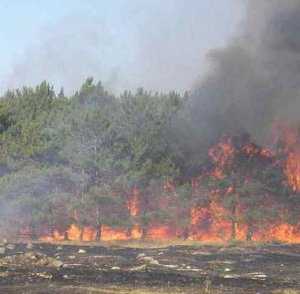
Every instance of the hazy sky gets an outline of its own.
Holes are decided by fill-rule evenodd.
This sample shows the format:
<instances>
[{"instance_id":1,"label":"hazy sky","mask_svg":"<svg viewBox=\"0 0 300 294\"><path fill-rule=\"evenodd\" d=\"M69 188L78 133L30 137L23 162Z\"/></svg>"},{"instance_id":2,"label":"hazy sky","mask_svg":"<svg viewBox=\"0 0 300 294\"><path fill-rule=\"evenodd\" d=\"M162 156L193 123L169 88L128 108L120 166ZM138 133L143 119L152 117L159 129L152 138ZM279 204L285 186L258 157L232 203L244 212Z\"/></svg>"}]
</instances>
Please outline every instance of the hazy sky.
<instances>
[{"instance_id":1,"label":"hazy sky","mask_svg":"<svg viewBox=\"0 0 300 294\"><path fill-rule=\"evenodd\" d=\"M114 91L142 86L151 89L165 90L174 89L180 90L189 88L192 84L205 70L204 57L210 48L222 46L239 29L242 13L242 7L238 0L63 0L0 0L0 31L1 49L0 85L2 92L5 88L38 83L46 78L57 87L64 85L67 91L71 91L80 85L84 77L92 75L97 79L101 79L108 88Z\"/></svg>"}]
</instances>

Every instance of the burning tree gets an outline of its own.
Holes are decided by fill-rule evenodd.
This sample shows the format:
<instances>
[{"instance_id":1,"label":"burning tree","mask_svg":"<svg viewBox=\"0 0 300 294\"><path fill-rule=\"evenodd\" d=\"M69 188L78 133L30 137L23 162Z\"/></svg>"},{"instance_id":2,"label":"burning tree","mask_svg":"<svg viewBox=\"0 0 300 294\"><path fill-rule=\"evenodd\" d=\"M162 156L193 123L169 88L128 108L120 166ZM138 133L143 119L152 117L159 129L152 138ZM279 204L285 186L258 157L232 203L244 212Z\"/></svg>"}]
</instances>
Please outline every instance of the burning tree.
<instances>
[{"instance_id":1,"label":"burning tree","mask_svg":"<svg viewBox=\"0 0 300 294\"><path fill-rule=\"evenodd\" d=\"M139 89L135 94L127 92L118 97L108 94L100 83L94 84L93 79L87 79L79 91L68 99L62 94L56 95L48 84L44 83L35 89L28 88L22 91L9 92L0 102L1 144L0 153L1 165L0 200L7 213L2 214L4 220L24 232L49 240L77 239L96 240L155 238L187 238L206 241L224 241L232 239L246 240L266 240L277 239L292 242L299 240L298 146L299 136L296 128L283 128L278 133L276 143L270 144L270 149L261 146L245 131L223 125L216 129L208 124L215 117L212 108L204 116L206 124L199 124L199 128L205 128L195 132L194 115L197 108L193 102L195 93L181 97L177 93L155 94ZM214 135L210 132L211 127L215 129ZM221 121L227 116L222 113Z\"/></svg>"}]
</instances>

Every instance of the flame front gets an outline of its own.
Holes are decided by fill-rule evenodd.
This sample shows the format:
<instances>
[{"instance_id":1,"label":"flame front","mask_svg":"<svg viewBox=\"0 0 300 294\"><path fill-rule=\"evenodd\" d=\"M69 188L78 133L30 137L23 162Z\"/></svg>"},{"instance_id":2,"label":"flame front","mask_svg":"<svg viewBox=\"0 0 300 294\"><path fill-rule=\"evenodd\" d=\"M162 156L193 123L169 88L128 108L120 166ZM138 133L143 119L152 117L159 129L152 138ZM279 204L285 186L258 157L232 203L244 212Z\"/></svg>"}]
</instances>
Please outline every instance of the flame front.
<instances>
[{"instance_id":1,"label":"flame front","mask_svg":"<svg viewBox=\"0 0 300 294\"><path fill-rule=\"evenodd\" d=\"M232 138L225 136L214 146L209 150L208 154L212 164L210 171L190 179L191 183L192 194L207 199L205 203L192 205L190 209L190 218L189 225L184 229L175 221L162 224L157 222L148 224L144 229L139 222L140 217L145 209L142 205L143 192L135 186L129 194L127 202L128 212L133 222L132 228L113 228L106 225L101 226L101 241L126 240L138 240L145 238L152 240L170 240L182 235L183 230L188 231L187 239L208 242L226 242L234 238L238 240L246 240L250 229L250 224L242 221L246 206L239 203L239 194L234 192L236 187L232 186L223 191L215 188L208 191L203 188L202 177L211 177L217 180L226 180L227 175L231 170L235 158L242 155L248 160L258 159L263 162L268 161L278 165L279 161L286 179L285 185L289 186L295 193L300 192L300 145L297 130L280 126L278 138L280 148L276 152L267 148L261 148L249 142L234 144ZM256 241L271 241L275 240L290 243L300 243L300 225L292 225L283 221L284 218L278 217L278 221L251 228L251 240ZM88 226L81 228L73 223L64 234L56 229L52 234L42 237L42 241L64 241L66 234L69 240L96 241L97 229ZM167 180L162 183L161 192L173 197L158 197L157 207L161 209L169 209L170 201L177 196L175 181ZM230 210L222 205L222 197L232 197L236 202L234 209ZM243 179L244 183L251 183L251 175ZM272 202L263 205L272 206Z\"/></svg>"}]
</instances>

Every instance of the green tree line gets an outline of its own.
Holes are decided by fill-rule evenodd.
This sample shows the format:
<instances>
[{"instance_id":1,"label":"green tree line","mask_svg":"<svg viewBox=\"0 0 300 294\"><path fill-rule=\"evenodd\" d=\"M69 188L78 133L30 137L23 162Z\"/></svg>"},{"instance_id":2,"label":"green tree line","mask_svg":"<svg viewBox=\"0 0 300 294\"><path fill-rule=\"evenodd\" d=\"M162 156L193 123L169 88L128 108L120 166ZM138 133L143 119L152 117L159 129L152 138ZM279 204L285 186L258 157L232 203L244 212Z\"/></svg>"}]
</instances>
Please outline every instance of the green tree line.
<instances>
[{"instance_id":1,"label":"green tree line","mask_svg":"<svg viewBox=\"0 0 300 294\"><path fill-rule=\"evenodd\" d=\"M262 227L268 222L280 221L284 217L286 222L295 223L299 218L299 198L284 182L283 169L270 162L262 162L255 157L247 156L242 152L236 156L235 162L223 171L226 176L221 180L208 175L202 180L204 188L199 192L192 188L191 180L210 168L207 147L216 142L207 139L205 125L195 124L197 114L193 108L189 93L181 94L175 92L165 93L154 93L140 89L134 92L126 91L119 96L113 95L106 91L101 83L88 78L73 96L65 96L63 89L58 93L46 81L37 86L7 91L0 101L0 226L2 235L17 234L25 228L29 228L33 239L44 233L45 228L51 232L58 230L63 234L72 223L81 228L88 226L94 227L97 231L97 240L101 240L101 229L103 225L130 230L137 223L143 230L143 236L147 236L147 230L152 223L171 224L180 230L179 237L185 238L189 236L191 207L210 205L209 191L216 189L227 192L229 186L233 188L230 193L220 193L219 202L228 212L225 217L232 222L232 238L235 239L235 224L246 224L248 228L247 238L251 239L254 230ZM131 215L127 205L134 187L140 190L140 211L138 215ZM172 191L163 188L165 182L175 183ZM236 215L236 206L243 207L242 215ZM270 200L274 205L264 205ZM289 212L279 216L279 211Z\"/></svg>"}]
</instances>

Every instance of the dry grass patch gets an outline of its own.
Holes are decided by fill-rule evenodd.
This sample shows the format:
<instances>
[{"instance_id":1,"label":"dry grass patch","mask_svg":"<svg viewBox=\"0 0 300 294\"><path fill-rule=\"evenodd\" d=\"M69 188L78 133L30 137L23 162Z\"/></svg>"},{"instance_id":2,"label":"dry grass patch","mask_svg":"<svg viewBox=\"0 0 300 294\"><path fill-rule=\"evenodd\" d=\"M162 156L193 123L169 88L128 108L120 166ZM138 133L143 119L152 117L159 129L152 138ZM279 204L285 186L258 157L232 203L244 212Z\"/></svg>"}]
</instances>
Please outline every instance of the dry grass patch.
<instances>
[{"instance_id":1,"label":"dry grass patch","mask_svg":"<svg viewBox=\"0 0 300 294\"><path fill-rule=\"evenodd\" d=\"M286 290L277 290L272 293L274 294L300 294L300 290L288 289L284 289Z\"/></svg>"}]
</instances>

